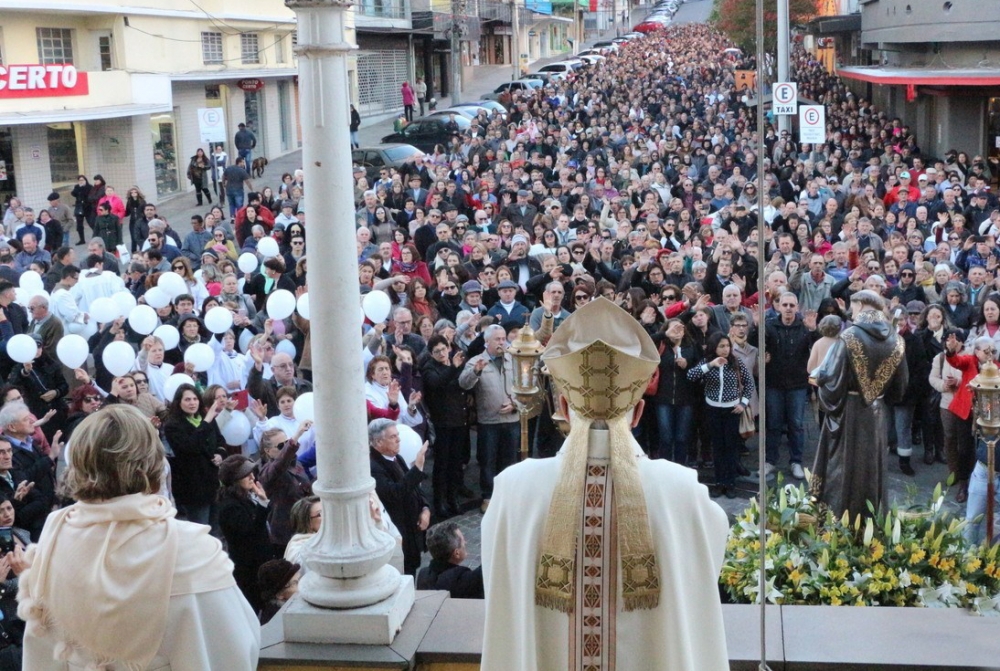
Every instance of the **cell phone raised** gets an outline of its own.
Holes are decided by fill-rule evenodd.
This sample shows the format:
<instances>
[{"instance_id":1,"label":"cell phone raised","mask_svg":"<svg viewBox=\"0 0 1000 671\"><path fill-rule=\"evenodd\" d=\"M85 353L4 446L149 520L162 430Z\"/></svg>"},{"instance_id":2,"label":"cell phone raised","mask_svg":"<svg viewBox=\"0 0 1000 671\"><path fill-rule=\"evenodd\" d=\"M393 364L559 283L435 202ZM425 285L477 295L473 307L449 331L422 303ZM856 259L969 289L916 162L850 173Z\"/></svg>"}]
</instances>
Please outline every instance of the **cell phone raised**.
<instances>
[{"instance_id":1,"label":"cell phone raised","mask_svg":"<svg viewBox=\"0 0 1000 671\"><path fill-rule=\"evenodd\" d=\"M6 526L8 527L0 527L0 557L14 551L14 537L12 531L12 527Z\"/></svg>"}]
</instances>

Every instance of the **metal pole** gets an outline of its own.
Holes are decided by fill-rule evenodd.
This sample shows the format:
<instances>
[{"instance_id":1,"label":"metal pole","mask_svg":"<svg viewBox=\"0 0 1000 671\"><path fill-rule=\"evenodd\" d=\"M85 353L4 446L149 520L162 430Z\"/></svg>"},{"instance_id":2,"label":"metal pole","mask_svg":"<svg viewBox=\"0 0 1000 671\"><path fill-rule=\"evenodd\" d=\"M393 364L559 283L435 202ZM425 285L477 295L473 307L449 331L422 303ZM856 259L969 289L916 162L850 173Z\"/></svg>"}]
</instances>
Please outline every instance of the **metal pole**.
<instances>
[{"instance_id":1,"label":"metal pole","mask_svg":"<svg viewBox=\"0 0 1000 671\"><path fill-rule=\"evenodd\" d=\"M758 494L760 551L758 593L760 601L760 671L769 671L766 659L766 533L767 486L765 469L766 463L766 410L765 311L766 301L764 269L767 263L766 236L767 227L762 204L766 186L764 165L765 145L765 118L763 101L764 67L764 0L756 0L756 57L757 99L757 180L758 206L757 210L758 246L758 330L759 408L758 459L759 490Z\"/></svg>"},{"instance_id":2,"label":"metal pole","mask_svg":"<svg viewBox=\"0 0 1000 671\"><path fill-rule=\"evenodd\" d=\"M463 4L462 0L452 0L451 52L452 85L451 100L451 105L458 105L461 101L462 72L461 53L461 38L462 34L461 13L463 8Z\"/></svg>"},{"instance_id":3,"label":"metal pole","mask_svg":"<svg viewBox=\"0 0 1000 671\"><path fill-rule=\"evenodd\" d=\"M987 487L987 504L985 522L985 538L987 547L992 546L993 542L993 535L995 519L995 499L996 495L995 486L996 471L995 456L995 448L997 441L996 437L992 440L987 442L988 455L987 458L987 474L988 478Z\"/></svg>"},{"instance_id":4,"label":"metal pole","mask_svg":"<svg viewBox=\"0 0 1000 671\"><path fill-rule=\"evenodd\" d=\"M325 212L328 221L337 223L312 241L315 256L329 262L322 281L312 283L310 328L316 345L314 361L318 477L313 489L322 501L322 525L316 541L310 542L303 561L308 569L300 583L300 594L307 603L324 608L350 609L379 603L396 593L404 586L403 577L388 563L396 544L392 536L376 527L370 515L369 495L375 487L370 472L361 347L361 320L356 293L342 289L355 285L356 254L354 242L350 142L347 127L350 101L347 62L348 54L356 48L345 37L345 16L351 0L288 0L287 5L297 13L297 26L304 178L312 187L305 196L307 211Z\"/></svg>"},{"instance_id":5,"label":"metal pole","mask_svg":"<svg viewBox=\"0 0 1000 671\"><path fill-rule=\"evenodd\" d=\"M520 60L521 56L519 14L517 0L511 0L511 4L512 16L511 20L512 32L512 40L511 38L513 67L512 70L512 81L519 79L521 75L521 65Z\"/></svg>"},{"instance_id":6,"label":"metal pole","mask_svg":"<svg viewBox=\"0 0 1000 671\"><path fill-rule=\"evenodd\" d=\"M789 82L789 51L790 43L789 10L788 0L777 0L777 82ZM790 115L779 115L777 118L778 132L790 130Z\"/></svg>"}]
</instances>

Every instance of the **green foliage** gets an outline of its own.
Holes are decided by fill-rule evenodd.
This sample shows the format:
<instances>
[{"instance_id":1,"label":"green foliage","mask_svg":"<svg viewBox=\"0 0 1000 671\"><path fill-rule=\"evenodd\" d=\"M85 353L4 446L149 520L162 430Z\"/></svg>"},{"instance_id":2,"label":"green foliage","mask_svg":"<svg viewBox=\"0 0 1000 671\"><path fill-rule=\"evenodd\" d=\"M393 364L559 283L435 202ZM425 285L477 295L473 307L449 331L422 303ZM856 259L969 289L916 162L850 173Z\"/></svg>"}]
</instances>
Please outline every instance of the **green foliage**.
<instances>
[{"instance_id":1,"label":"green foliage","mask_svg":"<svg viewBox=\"0 0 1000 671\"><path fill-rule=\"evenodd\" d=\"M709 21L714 24L748 55L756 52L756 0L714 0L714 6ZM764 0L765 53L776 53L777 23L777 7L776 0ZM789 23L793 26L804 23L817 14L817 0L789 0Z\"/></svg>"}]
</instances>

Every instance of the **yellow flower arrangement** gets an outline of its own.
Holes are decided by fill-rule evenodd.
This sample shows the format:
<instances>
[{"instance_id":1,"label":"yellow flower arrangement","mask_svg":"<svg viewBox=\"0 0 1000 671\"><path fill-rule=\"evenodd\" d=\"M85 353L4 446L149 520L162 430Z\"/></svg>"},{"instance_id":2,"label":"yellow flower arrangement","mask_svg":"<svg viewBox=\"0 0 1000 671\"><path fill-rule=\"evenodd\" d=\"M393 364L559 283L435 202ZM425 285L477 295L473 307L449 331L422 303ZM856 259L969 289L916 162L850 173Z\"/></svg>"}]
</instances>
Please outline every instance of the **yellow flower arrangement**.
<instances>
[{"instance_id":1,"label":"yellow flower arrangement","mask_svg":"<svg viewBox=\"0 0 1000 671\"><path fill-rule=\"evenodd\" d=\"M1000 615L1000 570L997 557L1000 546L970 545L963 538L965 523L943 509L940 484L935 490L930 503L921 509L878 513L870 507L868 518L822 514L803 485L786 485L779 481L779 495L769 497L766 515L765 601L777 604L941 607L964 607L980 614ZM721 581L725 593L735 603L760 603L760 508L753 499L731 529Z\"/></svg>"}]
</instances>

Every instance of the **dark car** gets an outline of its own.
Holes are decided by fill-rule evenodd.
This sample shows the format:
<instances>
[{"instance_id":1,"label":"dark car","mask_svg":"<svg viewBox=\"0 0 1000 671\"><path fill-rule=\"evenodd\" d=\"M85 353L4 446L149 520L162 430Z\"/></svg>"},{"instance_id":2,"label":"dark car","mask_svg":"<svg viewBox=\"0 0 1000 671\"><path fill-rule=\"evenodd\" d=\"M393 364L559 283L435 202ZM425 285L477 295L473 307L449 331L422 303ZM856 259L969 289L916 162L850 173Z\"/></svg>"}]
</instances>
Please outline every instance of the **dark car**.
<instances>
[{"instance_id":1,"label":"dark car","mask_svg":"<svg viewBox=\"0 0 1000 671\"><path fill-rule=\"evenodd\" d=\"M378 179L380 169L387 167L399 169L405 162L411 161L425 153L416 147L409 144L386 144L376 147L361 148L352 150L352 163L365 169L369 185Z\"/></svg>"},{"instance_id":2,"label":"dark car","mask_svg":"<svg viewBox=\"0 0 1000 671\"><path fill-rule=\"evenodd\" d=\"M452 134L445 128L450 118L443 116L434 116L417 119L409 124L400 132L391 134L382 138L382 144L393 143L403 143L411 145L425 152L429 153L433 151L435 145L440 144L446 147L450 145ZM469 120L457 114L454 119L461 133L468 130L471 124Z\"/></svg>"}]
</instances>

